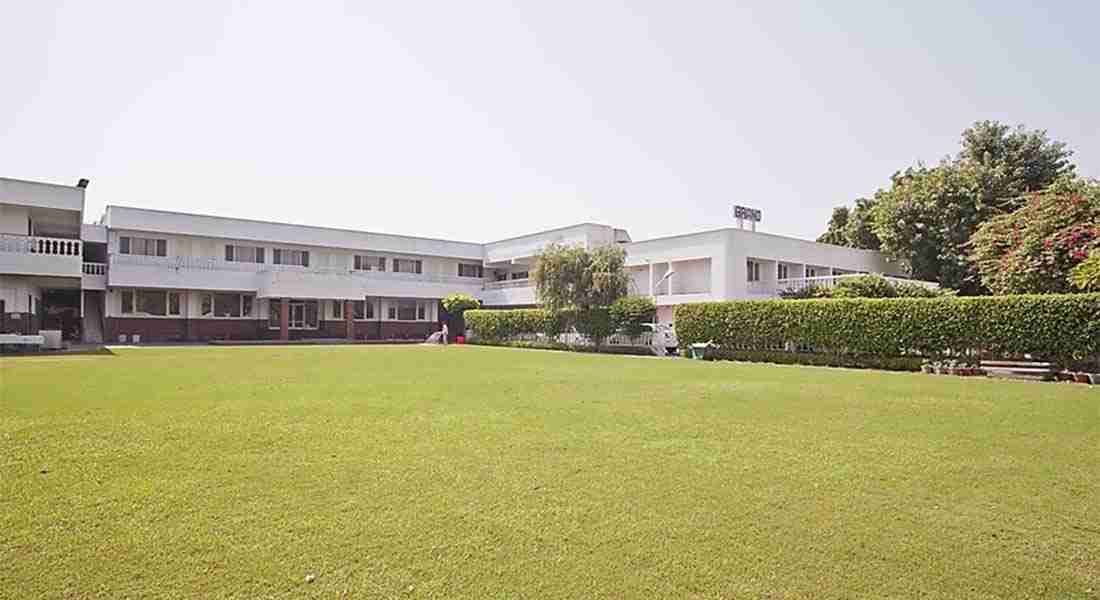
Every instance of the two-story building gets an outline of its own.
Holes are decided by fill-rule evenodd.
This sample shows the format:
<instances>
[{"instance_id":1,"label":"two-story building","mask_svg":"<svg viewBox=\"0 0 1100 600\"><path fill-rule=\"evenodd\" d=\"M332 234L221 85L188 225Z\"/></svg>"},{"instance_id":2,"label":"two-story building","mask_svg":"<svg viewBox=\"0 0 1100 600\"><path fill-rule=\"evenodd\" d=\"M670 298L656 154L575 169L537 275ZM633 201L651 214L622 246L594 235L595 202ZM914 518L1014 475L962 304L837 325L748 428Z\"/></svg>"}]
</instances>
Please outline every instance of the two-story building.
<instances>
[{"instance_id":1,"label":"two-story building","mask_svg":"<svg viewBox=\"0 0 1100 600\"><path fill-rule=\"evenodd\" d=\"M539 251L551 243L597 247L616 243L626 249L633 293L653 296L658 306L658 320L671 322L674 305L701 301L775 297L781 290L812 285L828 286L857 272L901 277L904 265L890 262L880 253L731 228L633 242L625 229L587 223L486 243L476 243L108 205L97 224L82 224L85 188L0 179L0 332L33 332L39 329L63 329L69 339L139 342L337 338L368 339L423 339L447 319L439 300L456 291L478 297L486 307L506 308L538 305L530 274Z\"/></svg>"}]
</instances>

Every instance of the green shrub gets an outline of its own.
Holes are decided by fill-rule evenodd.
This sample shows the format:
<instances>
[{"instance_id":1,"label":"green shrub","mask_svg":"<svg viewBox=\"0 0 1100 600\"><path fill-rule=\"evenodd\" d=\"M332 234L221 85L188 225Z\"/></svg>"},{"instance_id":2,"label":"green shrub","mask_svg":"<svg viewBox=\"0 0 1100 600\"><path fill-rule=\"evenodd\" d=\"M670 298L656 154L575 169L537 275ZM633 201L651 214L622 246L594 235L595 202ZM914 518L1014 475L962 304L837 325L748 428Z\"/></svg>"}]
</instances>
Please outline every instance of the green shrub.
<instances>
[{"instance_id":1,"label":"green shrub","mask_svg":"<svg viewBox=\"0 0 1100 600\"><path fill-rule=\"evenodd\" d=\"M831 296L835 298L889 298L898 296L894 286L884 277L877 275L865 275L861 276L841 278L831 290Z\"/></svg>"},{"instance_id":2,"label":"green shrub","mask_svg":"<svg viewBox=\"0 0 1100 600\"><path fill-rule=\"evenodd\" d=\"M504 340L518 335L544 333L548 328L548 324L553 320L553 316L550 312L543 309L488 310L467 310L464 314L467 328L477 336L486 340Z\"/></svg>"},{"instance_id":3,"label":"green shrub","mask_svg":"<svg viewBox=\"0 0 1100 600\"><path fill-rule=\"evenodd\" d=\"M831 289L823 286L815 285L808 285L800 288L791 288L779 291L779 296L783 299L802 299L827 298L832 296Z\"/></svg>"},{"instance_id":4,"label":"green shrub","mask_svg":"<svg viewBox=\"0 0 1100 600\"><path fill-rule=\"evenodd\" d=\"M610 306L610 313L614 330L623 332L629 335L639 335L647 330L645 324L653 322L656 314L656 306L652 298L648 296L631 296L621 298Z\"/></svg>"},{"instance_id":5,"label":"green shrub","mask_svg":"<svg viewBox=\"0 0 1100 600\"><path fill-rule=\"evenodd\" d=\"M832 288L815 285L794 289L781 290L778 295L783 299L866 298L883 298L900 297L933 298L956 294L953 290L942 288L931 288L908 281L893 283L883 277L876 275L866 275L857 277L843 278Z\"/></svg>"},{"instance_id":6,"label":"green shrub","mask_svg":"<svg viewBox=\"0 0 1100 600\"><path fill-rule=\"evenodd\" d=\"M1016 358L1025 354L1066 365L1100 353L1100 294L1074 295L1027 295L1023 296L807 300L785 301L774 300L687 304L676 307L676 327L680 345L712 341L726 351L783 351L798 350L837 355L889 357L906 356L940 357L974 355Z\"/></svg>"},{"instance_id":7,"label":"green shrub","mask_svg":"<svg viewBox=\"0 0 1100 600\"><path fill-rule=\"evenodd\" d=\"M586 310L574 310L552 311L544 309L484 310L469 310L465 312L466 325L476 338L485 342L513 341L517 338L542 334L552 338L575 328L577 332L588 337L597 346L601 345L606 338L616 331L608 308L594 308Z\"/></svg>"},{"instance_id":8,"label":"green shrub","mask_svg":"<svg viewBox=\"0 0 1100 600\"><path fill-rule=\"evenodd\" d=\"M444 297L441 301L442 306L447 313L453 315L460 315L468 310L480 308L480 301L472 296L460 293L455 293Z\"/></svg>"},{"instance_id":9,"label":"green shrub","mask_svg":"<svg viewBox=\"0 0 1100 600\"><path fill-rule=\"evenodd\" d=\"M1079 289L1086 291L1100 291L1100 249L1092 252L1088 258L1077 265L1071 272L1070 280L1073 285Z\"/></svg>"}]
</instances>

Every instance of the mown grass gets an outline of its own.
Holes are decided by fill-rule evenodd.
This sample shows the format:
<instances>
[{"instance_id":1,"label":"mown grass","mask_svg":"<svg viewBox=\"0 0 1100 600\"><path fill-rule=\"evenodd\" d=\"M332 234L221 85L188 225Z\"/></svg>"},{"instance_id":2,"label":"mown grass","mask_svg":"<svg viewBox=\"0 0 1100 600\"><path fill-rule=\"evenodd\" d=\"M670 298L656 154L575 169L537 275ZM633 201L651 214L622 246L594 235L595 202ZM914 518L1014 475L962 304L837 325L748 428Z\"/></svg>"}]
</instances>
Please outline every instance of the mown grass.
<instances>
[{"instance_id":1,"label":"mown grass","mask_svg":"<svg viewBox=\"0 0 1100 600\"><path fill-rule=\"evenodd\" d=\"M499 598L657 597L678 598L798 597L1093 598L1100 594L1100 390L1084 386L1006 382L877 372L620 357L492 348L269 347L120 349L115 356L0 359L0 597L472 597Z\"/></svg>"}]
</instances>

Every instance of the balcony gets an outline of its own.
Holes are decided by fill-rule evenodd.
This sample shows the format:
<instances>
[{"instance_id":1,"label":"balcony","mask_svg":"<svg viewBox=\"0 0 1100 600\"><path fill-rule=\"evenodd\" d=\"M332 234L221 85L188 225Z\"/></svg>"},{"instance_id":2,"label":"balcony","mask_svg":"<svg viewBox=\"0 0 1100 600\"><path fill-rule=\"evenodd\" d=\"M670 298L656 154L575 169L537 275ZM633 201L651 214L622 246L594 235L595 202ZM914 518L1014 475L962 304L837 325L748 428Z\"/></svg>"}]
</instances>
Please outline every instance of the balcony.
<instances>
[{"instance_id":1,"label":"balcony","mask_svg":"<svg viewBox=\"0 0 1100 600\"><path fill-rule=\"evenodd\" d=\"M82 268L82 288L92 290L105 290L107 281L107 263L84 262Z\"/></svg>"},{"instance_id":2,"label":"balcony","mask_svg":"<svg viewBox=\"0 0 1100 600\"><path fill-rule=\"evenodd\" d=\"M517 279L489 282L484 283L483 288L478 295L484 306L507 306L534 305L538 303L533 282L529 279Z\"/></svg>"},{"instance_id":3,"label":"balcony","mask_svg":"<svg viewBox=\"0 0 1100 600\"><path fill-rule=\"evenodd\" d=\"M841 275L781 279L771 281L761 281L747 282L747 293L754 296L778 297L781 291L796 291L808 288L832 288L845 279L857 278L865 276L864 274L845 274ZM893 285L904 284L914 284L930 289L938 289L938 283L914 280L888 276L881 276Z\"/></svg>"},{"instance_id":4,"label":"balcony","mask_svg":"<svg viewBox=\"0 0 1100 600\"><path fill-rule=\"evenodd\" d=\"M82 272L82 242L77 239L0 234L0 273L5 274L48 276L79 277Z\"/></svg>"}]
</instances>

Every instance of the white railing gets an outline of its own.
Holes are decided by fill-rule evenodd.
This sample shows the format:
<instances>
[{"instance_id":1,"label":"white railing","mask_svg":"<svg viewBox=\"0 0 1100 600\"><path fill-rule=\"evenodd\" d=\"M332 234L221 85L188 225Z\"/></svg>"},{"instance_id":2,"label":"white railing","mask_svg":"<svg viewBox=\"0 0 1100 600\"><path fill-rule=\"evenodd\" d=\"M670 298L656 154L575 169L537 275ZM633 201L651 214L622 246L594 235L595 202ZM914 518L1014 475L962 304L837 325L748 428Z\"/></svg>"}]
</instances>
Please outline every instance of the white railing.
<instances>
[{"instance_id":1,"label":"white railing","mask_svg":"<svg viewBox=\"0 0 1100 600\"><path fill-rule=\"evenodd\" d=\"M78 257L82 255L81 241L76 239L58 238L35 236L25 236L6 234L0 234L0 252L43 255L48 256L69 256Z\"/></svg>"},{"instance_id":2,"label":"white railing","mask_svg":"<svg viewBox=\"0 0 1100 600\"><path fill-rule=\"evenodd\" d=\"M529 287L534 285L530 279L516 279L514 280L507 280L488 282L484 284L483 288L487 290L498 289L505 289Z\"/></svg>"},{"instance_id":3,"label":"white railing","mask_svg":"<svg viewBox=\"0 0 1100 600\"><path fill-rule=\"evenodd\" d=\"M776 295L783 291L797 291L808 288L830 288L847 279L863 277L867 274L843 274L839 275L810 277L780 279L773 281L762 281L748 282L747 290L750 294L769 295ZM906 284L914 284L930 289L939 289L938 283L894 277L878 275L893 285Z\"/></svg>"},{"instance_id":4,"label":"white railing","mask_svg":"<svg viewBox=\"0 0 1100 600\"><path fill-rule=\"evenodd\" d=\"M84 262L83 265L83 274L88 275L106 275L107 267L106 263Z\"/></svg>"},{"instance_id":5,"label":"white railing","mask_svg":"<svg viewBox=\"0 0 1100 600\"><path fill-rule=\"evenodd\" d=\"M138 255L115 254L110 257L111 264L155 267L178 270L243 272L247 273L288 272L346 278L361 278L377 280L476 285L480 284L480 279L437 274L382 271L366 271L332 267L285 265L265 263L232 262L214 258L204 258L183 256L165 257Z\"/></svg>"}]
</instances>

